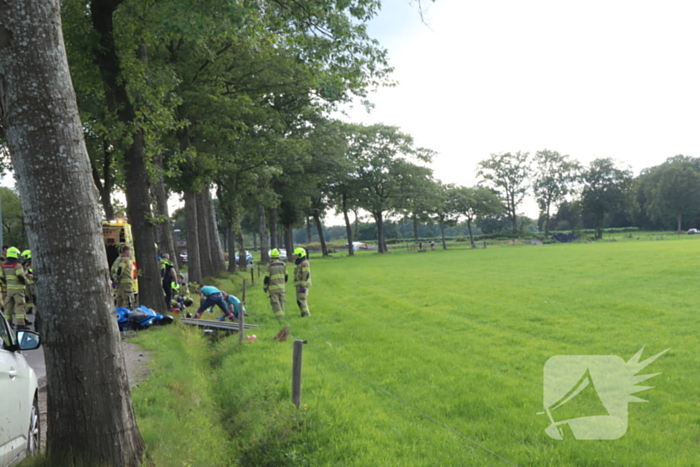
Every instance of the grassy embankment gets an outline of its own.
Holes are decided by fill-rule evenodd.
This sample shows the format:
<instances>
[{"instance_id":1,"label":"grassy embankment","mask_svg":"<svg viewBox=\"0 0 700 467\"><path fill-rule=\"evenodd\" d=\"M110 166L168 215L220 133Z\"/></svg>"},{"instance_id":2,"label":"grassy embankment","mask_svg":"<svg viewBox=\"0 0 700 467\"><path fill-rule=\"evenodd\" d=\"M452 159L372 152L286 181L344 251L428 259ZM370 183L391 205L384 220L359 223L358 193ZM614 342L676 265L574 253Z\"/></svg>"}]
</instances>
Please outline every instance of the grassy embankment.
<instances>
[{"instance_id":1,"label":"grassy embankment","mask_svg":"<svg viewBox=\"0 0 700 467\"><path fill-rule=\"evenodd\" d=\"M304 356L303 408L298 412L289 402L291 343L270 342L278 328L258 283L248 294L250 321L260 324L257 341L239 345L236 337L209 342L195 330L174 327L141 333L139 340L155 357L152 377L133 391L136 413L153 461L157 466L294 465L402 466L443 465L496 466L509 464L473 444L473 440L519 466L700 466L700 432L697 339L700 317L695 307L699 274L694 261L700 251L700 238L683 236L674 241L637 241L401 254L344 257L312 261L311 320L298 319L290 287L288 313L294 336L309 340ZM617 355L627 360L645 345L643 358L672 349L640 373L663 373L643 384L656 388L636 394L650 403L629 403L629 430L621 439L609 441L552 440L544 433L549 421L543 412L543 365L554 355ZM415 408L457 430L463 437L424 417ZM238 287L222 282L223 288L232 291Z\"/></svg>"}]
</instances>

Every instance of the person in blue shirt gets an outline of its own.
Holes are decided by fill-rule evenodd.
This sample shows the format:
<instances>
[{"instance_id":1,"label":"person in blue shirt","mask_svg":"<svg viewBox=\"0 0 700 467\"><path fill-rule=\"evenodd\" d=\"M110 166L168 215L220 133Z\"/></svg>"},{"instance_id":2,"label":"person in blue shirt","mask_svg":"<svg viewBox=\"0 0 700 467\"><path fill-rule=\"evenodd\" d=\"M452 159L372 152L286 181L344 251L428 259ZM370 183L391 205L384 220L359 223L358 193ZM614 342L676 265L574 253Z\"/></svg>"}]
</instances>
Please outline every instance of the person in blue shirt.
<instances>
[{"instance_id":1,"label":"person in blue shirt","mask_svg":"<svg viewBox=\"0 0 700 467\"><path fill-rule=\"evenodd\" d=\"M239 315L241 308L245 316L249 316L248 315L245 308L238 298L236 296L222 292L223 297L226 304L229 310L234 316L236 320L239 319ZM223 321L226 319L226 315L216 319Z\"/></svg>"},{"instance_id":2,"label":"person in blue shirt","mask_svg":"<svg viewBox=\"0 0 700 467\"><path fill-rule=\"evenodd\" d=\"M212 286L204 286L199 289L200 296L202 300L200 306L194 316L194 318L199 319L202 313L207 309L216 305L223 311L224 315L229 317L233 322L236 319L229 309L220 290Z\"/></svg>"}]
</instances>

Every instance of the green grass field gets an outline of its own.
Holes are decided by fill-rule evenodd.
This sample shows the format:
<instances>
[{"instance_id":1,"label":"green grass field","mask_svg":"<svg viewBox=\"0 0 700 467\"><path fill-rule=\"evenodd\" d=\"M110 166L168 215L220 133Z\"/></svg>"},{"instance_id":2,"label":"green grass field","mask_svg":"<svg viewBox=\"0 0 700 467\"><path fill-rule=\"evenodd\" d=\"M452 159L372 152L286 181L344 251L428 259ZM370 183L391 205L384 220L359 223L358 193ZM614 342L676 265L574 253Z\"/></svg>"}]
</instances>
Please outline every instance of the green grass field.
<instances>
[{"instance_id":1,"label":"green grass field","mask_svg":"<svg viewBox=\"0 0 700 467\"><path fill-rule=\"evenodd\" d=\"M258 282L247 291L250 321L261 324L257 341L239 345L237 338L220 339L210 344L195 331L173 327L142 334L141 342L155 353L154 375L134 392L135 409L156 465L471 466L700 466L699 361L697 356L700 316L695 308L700 270L694 263L700 252L700 238L682 236L670 241L635 241L443 251L312 259L311 319L299 319L291 287L288 291L288 317L294 337L310 341L304 351L303 407L298 412L290 403L291 343L270 342L278 327ZM642 360L670 348L640 374L663 373L641 384L655 388L635 394L649 403L629 403L629 426L624 437L614 440L553 440L544 431L550 420L543 413L543 367L550 357L560 355L616 355L627 361L644 346ZM170 389L210 416L199 445L212 446L208 452L191 453L188 462L168 451L168 432L156 423ZM209 379L199 395L186 393L173 378L176 371L160 362L171 362L161 342L172 342L174 335L210 352L205 358L181 357L197 368L195 380ZM187 419L188 404L181 405L170 418ZM170 435L181 451L196 450L177 437ZM235 292L239 279L235 286L222 282L223 288ZM147 396L158 392L159 403Z\"/></svg>"}]
</instances>

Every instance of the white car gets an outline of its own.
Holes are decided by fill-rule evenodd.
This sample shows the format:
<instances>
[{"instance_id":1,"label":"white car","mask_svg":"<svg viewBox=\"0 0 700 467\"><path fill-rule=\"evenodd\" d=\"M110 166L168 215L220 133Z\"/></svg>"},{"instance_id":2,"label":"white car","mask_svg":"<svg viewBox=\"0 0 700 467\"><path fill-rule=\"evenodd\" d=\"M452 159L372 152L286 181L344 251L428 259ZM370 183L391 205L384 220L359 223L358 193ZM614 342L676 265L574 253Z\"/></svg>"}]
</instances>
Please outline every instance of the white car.
<instances>
[{"instance_id":1,"label":"white car","mask_svg":"<svg viewBox=\"0 0 700 467\"><path fill-rule=\"evenodd\" d=\"M286 249L282 248L278 248L278 250L280 254L279 258L281 261L285 261L287 260L287 256ZM273 250L269 250L269 254L271 257L271 251Z\"/></svg>"},{"instance_id":2,"label":"white car","mask_svg":"<svg viewBox=\"0 0 700 467\"><path fill-rule=\"evenodd\" d=\"M40 347L40 339L37 333L29 331L19 331L16 336L4 318L0 314L0 467L15 466L24 458L35 454L39 451L40 435L38 396L38 382L34 371L28 364L21 352L23 350L32 350Z\"/></svg>"}]
</instances>

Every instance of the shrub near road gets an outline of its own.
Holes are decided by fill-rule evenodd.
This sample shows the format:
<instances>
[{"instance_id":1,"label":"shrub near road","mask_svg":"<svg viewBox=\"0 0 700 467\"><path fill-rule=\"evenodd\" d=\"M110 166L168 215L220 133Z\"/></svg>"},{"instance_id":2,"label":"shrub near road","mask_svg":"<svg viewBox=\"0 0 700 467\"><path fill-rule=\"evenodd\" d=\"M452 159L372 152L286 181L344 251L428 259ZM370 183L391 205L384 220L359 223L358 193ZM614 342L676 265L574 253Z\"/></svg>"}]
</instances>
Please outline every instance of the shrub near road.
<instances>
[{"instance_id":1,"label":"shrub near road","mask_svg":"<svg viewBox=\"0 0 700 467\"><path fill-rule=\"evenodd\" d=\"M694 307L699 273L690 260L698 256L700 245L693 237L683 241L604 243L382 255L312 261L311 319L303 321L290 312L293 334L310 342L305 348L302 411L289 406L291 345L269 342L277 329L261 291L253 290L250 302L254 320L263 324L257 341L240 348L234 339L220 340L214 347L215 388L222 421L242 465L383 465L558 466L684 466L699 465L697 441L700 437L696 383L700 378L696 342L700 319ZM630 403L628 432L619 440L552 440L544 431L550 423L543 406L543 367L550 357L560 355L615 355L627 361L644 346L643 360L668 348L672 349L639 373L663 373L640 385L655 388L635 394L649 403Z\"/></svg>"}]
</instances>

